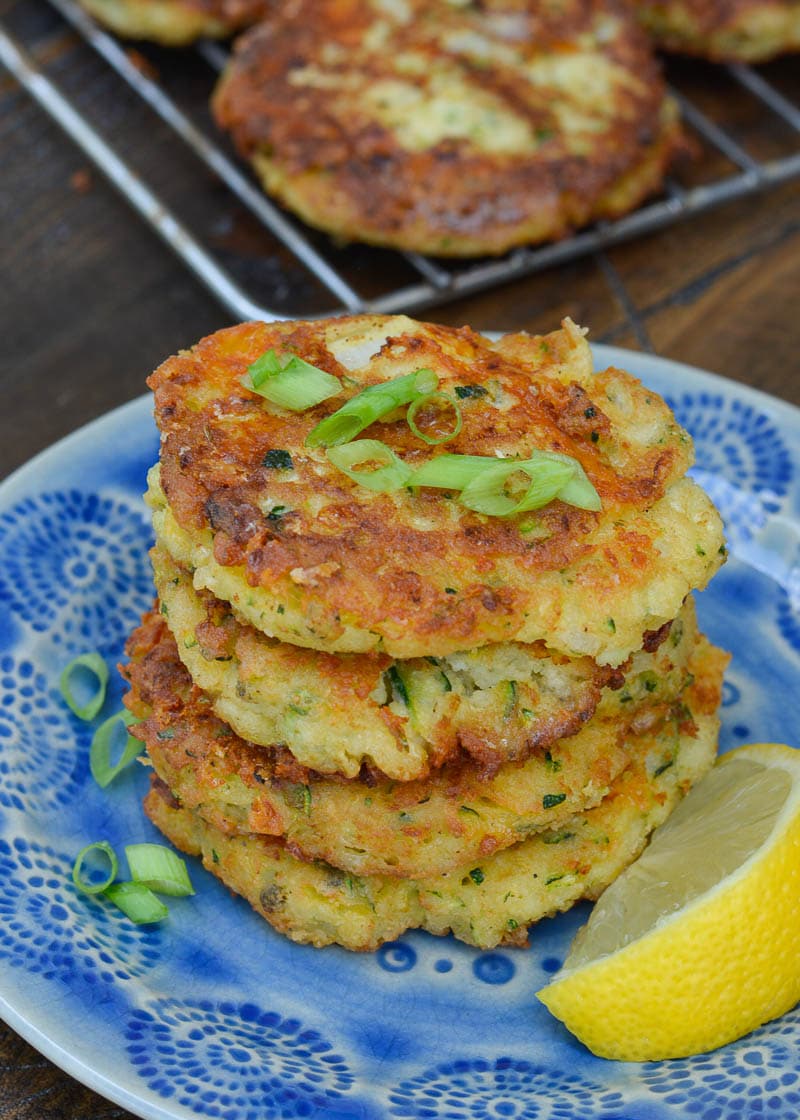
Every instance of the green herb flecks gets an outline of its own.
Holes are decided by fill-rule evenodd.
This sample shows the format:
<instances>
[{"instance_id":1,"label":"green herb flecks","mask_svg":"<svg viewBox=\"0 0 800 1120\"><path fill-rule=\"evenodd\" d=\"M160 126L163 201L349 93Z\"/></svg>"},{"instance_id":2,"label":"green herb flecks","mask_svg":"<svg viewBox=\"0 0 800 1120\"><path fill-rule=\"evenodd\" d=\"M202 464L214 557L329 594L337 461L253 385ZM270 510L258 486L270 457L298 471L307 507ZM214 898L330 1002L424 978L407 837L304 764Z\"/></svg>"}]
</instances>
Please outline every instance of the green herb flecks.
<instances>
[{"instance_id":1,"label":"green herb flecks","mask_svg":"<svg viewBox=\"0 0 800 1120\"><path fill-rule=\"evenodd\" d=\"M294 469L294 465L292 457L289 451L282 449L270 449L264 456L262 460L262 466L268 469L278 471L290 471Z\"/></svg>"}]
</instances>

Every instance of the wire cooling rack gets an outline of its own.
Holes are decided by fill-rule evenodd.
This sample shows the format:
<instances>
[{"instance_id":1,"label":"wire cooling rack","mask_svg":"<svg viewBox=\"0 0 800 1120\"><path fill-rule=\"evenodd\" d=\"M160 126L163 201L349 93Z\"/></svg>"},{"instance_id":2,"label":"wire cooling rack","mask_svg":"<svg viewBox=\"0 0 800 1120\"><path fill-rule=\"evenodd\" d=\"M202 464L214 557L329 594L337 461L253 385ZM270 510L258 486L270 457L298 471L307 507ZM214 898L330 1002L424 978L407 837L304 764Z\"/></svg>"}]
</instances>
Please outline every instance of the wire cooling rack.
<instances>
[{"instance_id":1,"label":"wire cooling rack","mask_svg":"<svg viewBox=\"0 0 800 1120\"><path fill-rule=\"evenodd\" d=\"M619 220L600 223L565 240L537 248L514 250L500 259L448 262L413 254L357 247L346 252L273 205L206 118L196 112L197 81L190 96L179 84L159 81L156 67L148 65L146 46L133 51L102 30L71 0L48 0L58 14L124 86L135 93L173 134L175 140L223 185L231 203L244 208L280 250L289 253L294 267L302 269L322 293L322 305L287 308L269 292L243 280L229 251L221 257L181 213L170 208L153 182L148 182L62 91L47 73L47 61L40 61L7 30L0 25L0 62L128 200L130 204L234 318L273 320L291 315L325 315L346 312L412 311L485 289L677 223L684 218L800 175L800 107L760 72L742 64L716 68L716 73L749 100L748 115L761 114L766 127L777 122L790 139L778 153L757 154L690 92L672 85L686 122L699 140L711 176L691 184L669 179L661 196ZM201 43L192 50L201 70L201 97L206 100L227 57L227 48L215 43Z\"/></svg>"}]
</instances>

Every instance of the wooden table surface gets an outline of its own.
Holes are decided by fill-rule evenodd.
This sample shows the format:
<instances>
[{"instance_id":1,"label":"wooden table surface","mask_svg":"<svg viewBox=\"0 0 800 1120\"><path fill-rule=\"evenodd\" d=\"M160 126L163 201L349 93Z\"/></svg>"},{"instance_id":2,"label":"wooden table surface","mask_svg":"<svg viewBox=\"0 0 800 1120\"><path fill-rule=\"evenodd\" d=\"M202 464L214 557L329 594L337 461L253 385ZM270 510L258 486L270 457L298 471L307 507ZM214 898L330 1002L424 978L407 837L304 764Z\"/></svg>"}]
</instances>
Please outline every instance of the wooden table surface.
<instances>
[{"instance_id":1,"label":"wooden table surface","mask_svg":"<svg viewBox=\"0 0 800 1120\"><path fill-rule=\"evenodd\" d=\"M231 321L228 315L142 223L43 112L0 68L0 316L4 337L0 379L0 477L74 428L143 392L145 375L164 356ZM431 319L485 329L551 330L566 313L591 328L591 338L655 353L708 369L800 405L800 191L797 181L721 206L676 227L426 313ZM212 211L195 219L214 240L218 187L179 157L166 159L170 139L124 91L106 89L107 81L43 0L0 0L0 17L78 101L91 98L114 137L138 150L143 168L191 212L202 192L210 196ZM0 1023L0 1120L103 1120L130 1115L66 1076ZM737 102L724 75L710 66L684 64L678 72L706 105L726 114L741 138L761 149L758 158L771 158L798 143L787 130L765 127L741 99ZM800 68L794 60L764 66L762 73L800 103ZM261 281L281 283L280 256L252 261ZM178 55L160 60L181 81L196 80L192 62ZM240 253L249 251L245 233L227 231Z\"/></svg>"}]
</instances>

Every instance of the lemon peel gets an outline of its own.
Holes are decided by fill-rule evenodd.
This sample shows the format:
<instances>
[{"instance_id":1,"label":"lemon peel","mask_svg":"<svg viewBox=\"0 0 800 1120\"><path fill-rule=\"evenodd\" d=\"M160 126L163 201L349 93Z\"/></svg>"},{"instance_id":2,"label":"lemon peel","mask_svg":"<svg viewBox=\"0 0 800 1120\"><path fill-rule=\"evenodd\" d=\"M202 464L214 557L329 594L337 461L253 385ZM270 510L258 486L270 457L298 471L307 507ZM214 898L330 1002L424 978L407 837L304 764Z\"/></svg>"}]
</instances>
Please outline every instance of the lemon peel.
<instances>
[{"instance_id":1,"label":"lemon peel","mask_svg":"<svg viewBox=\"0 0 800 1120\"><path fill-rule=\"evenodd\" d=\"M790 1010L800 999L800 750L771 743L745 746L723 755L655 834L648 849L602 894L586 926L579 932L560 973L536 995L596 1055L629 1062L684 1057L716 1049Z\"/></svg>"}]
</instances>

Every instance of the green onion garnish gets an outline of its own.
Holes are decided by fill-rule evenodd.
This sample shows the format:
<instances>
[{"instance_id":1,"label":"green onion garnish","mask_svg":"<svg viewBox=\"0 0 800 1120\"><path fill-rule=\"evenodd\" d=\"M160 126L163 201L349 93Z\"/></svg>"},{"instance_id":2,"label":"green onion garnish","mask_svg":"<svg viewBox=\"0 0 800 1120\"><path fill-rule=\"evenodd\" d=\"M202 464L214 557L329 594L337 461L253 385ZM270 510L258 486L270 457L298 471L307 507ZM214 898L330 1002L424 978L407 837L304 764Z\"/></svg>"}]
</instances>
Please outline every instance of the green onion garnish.
<instances>
[{"instance_id":1,"label":"green onion garnish","mask_svg":"<svg viewBox=\"0 0 800 1120\"><path fill-rule=\"evenodd\" d=\"M547 459L534 458L524 461L509 460L492 464L464 488L459 497L460 503L477 512L493 516L506 516L542 507L554 499L573 476L573 467L569 464ZM520 496L510 496L509 488L521 475L529 481Z\"/></svg>"},{"instance_id":2,"label":"green onion garnish","mask_svg":"<svg viewBox=\"0 0 800 1120\"><path fill-rule=\"evenodd\" d=\"M431 369L422 369L415 372L365 388L349 400L338 410L318 424L307 436L305 442L308 447L335 447L349 442L371 424L392 411L436 390L438 383L438 376Z\"/></svg>"},{"instance_id":3,"label":"green onion garnish","mask_svg":"<svg viewBox=\"0 0 800 1120\"><path fill-rule=\"evenodd\" d=\"M144 744L128 733L127 728L137 720L130 712L124 710L114 714L101 724L94 734L90 749L90 769L95 782L104 788L144 750ZM111 761L112 749L119 753L115 764ZM124 744L122 730L125 729Z\"/></svg>"},{"instance_id":4,"label":"green onion garnish","mask_svg":"<svg viewBox=\"0 0 800 1120\"><path fill-rule=\"evenodd\" d=\"M412 473L408 485L414 487L422 486L455 490L462 490L489 467L497 463L505 463L505 460L499 460L493 457L444 453L423 464Z\"/></svg>"},{"instance_id":5,"label":"green onion garnish","mask_svg":"<svg viewBox=\"0 0 800 1120\"><path fill-rule=\"evenodd\" d=\"M76 887L84 893L94 895L102 893L113 883L118 867L118 861L114 850L107 841L98 841L85 846L78 854L74 862L72 870L72 880ZM96 852L102 854L103 861L108 863L108 873L104 879L100 881L85 878L83 865L89 855Z\"/></svg>"},{"instance_id":6,"label":"green onion garnish","mask_svg":"<svg viewBox=\"0 0 800 1120\"><path fill-rule=\"evenodd\" d=\"M406 419L410 429L415 435L429 445L439 445L452 439L460 433L462 426L462 416L460 408L456 401L443 392L433 392L418 398L409 405ZM440 423L442 413L451 412L453 417L449 429L445 434L433 436L420 429L416 422L416 417L421 410L426 410L429 414L427 418L429 425Z\"/></svg>"},{"instance_id":7,"label":"green onion garnish","mask_svg":"<svg viewBox=\"0 0 800 1120\"><path fill-rule=\"evenodd\" d=\"M93 652L80 655L71 661L62 671L60 678L60 688L63 698L76 716L85 721L91 721L101 709L105 699L109 673L106 663L98 653Z\"/></svg>"},{"instance_id":8,"label":"green onion garnish","mask_svg":"<svg viewBox=\"0 0 800 1120\"><path fill-rule=\"evenodd\" d=\"M394 491L408 484L412 471L392 450L380 441L365 439L329 448L327 454L329 460L352 480L371 490L384 493Z\"/></svg>"},{"instance_id":9,"label":"green onion garnish","mask_svg":"<svg viewBox=\"0 0 800 1120\"><path fill-rule=\"evenodd\" d=\"M105 890L104 895L121 910L136 924L148 924L163 920L168 914L167 906L143 883L131 881L124 881L118 883L114 883Z\"/></svg>"},{"instance_id":10,"label":"green onion garnish","mask_svg":"<svg viewBox=\"0 0 800 1120\"><path fill-rule=\"evenodd\" d=\"M279 355L271 348L250 365L242 381L244 386L275 404L292 411L303 411L339 393L343 388L338 378L306 362L290 352Z\"/></svg>"},{"instance_id":11,"label":"green onion garnish","mask_svg":"<svg viewBox=\"0 0 800 1120\"><path fill-rule=\"evenodd\" d=\"M173 850L163 845L151 843L140 843L125 846L125 852L132 879L159 893L175 897L183 897L194 893L184 860Z\"/></svg>"},{"instance_id":12,"label":"green onion garnish","mask_svg":"<svg viewBox=\"0 0 800 1120\"><path fill-rule=\"evenodd\" d=\"M527 460L499 459L494 457L445 454L435 457L415 470L408 481L410 487L424 486L461 491L460 501L469 508L488 515L503 516L540 508L556 498L583 509L599 510L601 506L599 495L576 459L556 452L536 451ZM528 478L523 494L516 497L509 495L508 487L517 472Z\"/></svg>"},{"instance_id":13,"label":"green onion garnish","mask_svg":"<svg viewBox=\"0 0 800 1120\"><path fill-rule=\"evenodd\" d=\"M571 464L573 468L573 476L556 496L563 501L578 508L594 511L599 511L602 507L601 500L595 488L586 475L580 463L575 459L569 456L554 452L541 452L542 456Z\"/></svg>"}]
</instances>

